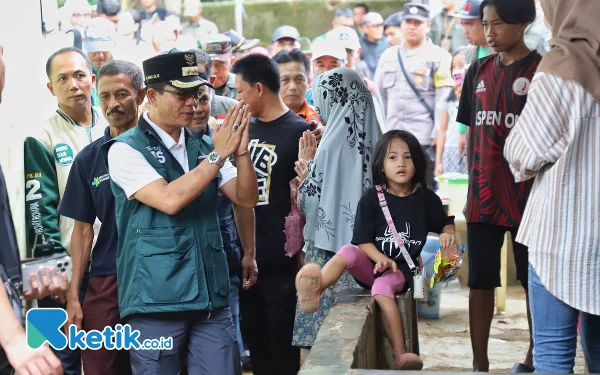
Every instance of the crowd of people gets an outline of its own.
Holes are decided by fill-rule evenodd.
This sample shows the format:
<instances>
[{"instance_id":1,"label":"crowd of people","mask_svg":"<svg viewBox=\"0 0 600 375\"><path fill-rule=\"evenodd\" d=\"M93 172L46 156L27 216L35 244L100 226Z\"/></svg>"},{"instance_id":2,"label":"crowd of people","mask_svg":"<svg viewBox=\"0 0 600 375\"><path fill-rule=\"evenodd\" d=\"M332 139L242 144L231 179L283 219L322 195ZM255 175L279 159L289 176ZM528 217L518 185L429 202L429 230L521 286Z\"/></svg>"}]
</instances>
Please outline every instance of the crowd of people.
<instances>
[{"instance_id":1,"label":"crowd of people","mask_svg":"<svg viewBox=\"0 0 600 375\"><path fill-rule=\"evenodd\" d=\"M122 10L120 1L103 0L93 9L86 0L67 0L62 10L61 30L47 37L55 47L46 62L47 88L57 100L56 112L24 140L24 165L27 256L36 258L68 252L73 266L69 283L53 269L42 271L42 286L30 275L34 289L21 298L35 300L40 308L65 308L69 324L89 332L126 323L141 333L141 339L174 338L171 350L27 350L21 321L14 320L0 330L0 343L13 367L21 374L238 374L248 365L256 375L297 374L301 366L301 349L312 349L322 324L341 289L361 286L371 290L393 349L396 369L421 370L424 361L404 346L401 318L393 296L412 287L414 272L423 266L420 256L429 232L438 233L441 249L455 244L455 216L448 216L436 191L435 177L447 172L469 173L466 212L469 271L469 317L474 371L489 372L488 344L494 309L494 289L500 286L500 254L506 232L511 233L518 279L526 292L531 337L529 350L511 372L573 372L579 322L586 363L591 373L600 371L600 240L597 232L599 191L597 179L600 104L598 58L600 46L595 19L600 6L587 0L444 0L442 13L434 16L427 5L411 2L385 20L365 4L336 9L330 31L310 40L289 24L277 27L267 48L233 30L220 32L218 25L204 18L199 0L183 0L182 17L156 6L155 0L141 0L144 11ZM18 253L3 181L0 173L1 233ZM13 314L6 295L0 292L1 313ZM0 57L0 100L5 70Z\"/></svg>"}]
</instances>

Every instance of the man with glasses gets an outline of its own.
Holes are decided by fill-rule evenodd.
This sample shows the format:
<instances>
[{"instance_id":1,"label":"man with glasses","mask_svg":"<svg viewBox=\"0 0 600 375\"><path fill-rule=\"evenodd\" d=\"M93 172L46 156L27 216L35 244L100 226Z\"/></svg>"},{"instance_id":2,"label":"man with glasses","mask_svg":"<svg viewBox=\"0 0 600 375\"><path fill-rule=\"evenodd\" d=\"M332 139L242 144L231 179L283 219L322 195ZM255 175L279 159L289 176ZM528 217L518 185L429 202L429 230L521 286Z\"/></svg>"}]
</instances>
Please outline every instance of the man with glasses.
<instances>
[{"instance_id":1,"label":"man with glasses","mask_svg":"<svg viewBox=\"0 0 600 375\"><path fill-rule=\"evenodd\" d=\"M185 128L191 126L200 97L199 87L211 84L199 76L195 53L172 50L142 62L150 110L141 116L138 126L111 140L104 145L115 202L116 221L118 230L117 271L120 317L135 330L141 332L140 340L172 338L171 348L164 350L130 350L132 374L162 374L181 373L186 367L189 374L212 374L241 375L240 355L228 300L230 289L229 271L217 214L217 195L222 193L238 206L252 209L258 201L257 181L248 149L250 112L240 103L231 109L221 126L216 128L213 137L194 138ZM227 160L233 155L237 169Z\"/></svg>"}]
</instances>

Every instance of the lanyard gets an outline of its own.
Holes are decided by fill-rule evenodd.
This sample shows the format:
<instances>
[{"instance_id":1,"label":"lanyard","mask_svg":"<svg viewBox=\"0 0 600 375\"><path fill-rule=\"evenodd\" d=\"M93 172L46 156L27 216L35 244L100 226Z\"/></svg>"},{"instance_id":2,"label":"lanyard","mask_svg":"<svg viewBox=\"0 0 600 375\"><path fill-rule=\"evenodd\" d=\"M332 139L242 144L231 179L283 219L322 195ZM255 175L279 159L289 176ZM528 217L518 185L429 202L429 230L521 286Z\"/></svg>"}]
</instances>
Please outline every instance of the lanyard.
<instances>
[{"instance_id":1,"label":"lanyard","mask_svg":"<svg viewBox=\"0 0 600 375\"><path fill-rule=\"evenodd\" d=\"M453 27L456 19L453 17L450 23L450 25L448 25L448 17L451 17L448 15L447 14L444 18L444 34L442 39L449 39L450 37L450 35L449 34Z\"/></svg>"},{"instance_id":2,"label":"lanyard","mask_svg":"<svg viewBox=\"0 0 600 375\"><path fill-rule=\"evenodd\" d=\"M379 200L379 203L385 217L388 225L394 236L395 241L411 271L416 272L417 268L405 247L404 243L399 235L397 231L389 210L383 191L382 185L376 185L376 188Z\"/></svg>"}]
</instances>

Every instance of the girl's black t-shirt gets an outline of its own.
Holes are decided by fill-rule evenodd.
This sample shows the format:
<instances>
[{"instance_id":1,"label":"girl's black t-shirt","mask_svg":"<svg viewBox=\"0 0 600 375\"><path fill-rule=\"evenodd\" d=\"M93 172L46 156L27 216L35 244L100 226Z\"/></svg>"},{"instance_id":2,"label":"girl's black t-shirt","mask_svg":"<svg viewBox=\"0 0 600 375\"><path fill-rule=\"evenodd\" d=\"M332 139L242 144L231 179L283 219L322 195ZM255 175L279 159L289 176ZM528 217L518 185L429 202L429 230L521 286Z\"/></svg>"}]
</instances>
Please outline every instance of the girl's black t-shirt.
<instances>
[{"instance_id":1,"label":"girl's black t-shirt","mask_svg":"<svg viewBox=\"0 0 600 375\"><path fill-rule=\"evenodd\" d=\"M438 195L428 188L419 188L412 194L405 197L399 197L384 191L386 200L397 231L404 243L414 263L418 266L417 259L423 249L429 232L440 234L445 226L454 224L454 216L448 216L445 212L441 200ZM367 190L359 200L354 226L352 244L356 245L370 243L374 244L378 250L397 263L399 268L407 278L410 273L409 267L396 244L393 234L388 225L380 205L376 189L374 187Z\"/></svg>"}]
</instances>

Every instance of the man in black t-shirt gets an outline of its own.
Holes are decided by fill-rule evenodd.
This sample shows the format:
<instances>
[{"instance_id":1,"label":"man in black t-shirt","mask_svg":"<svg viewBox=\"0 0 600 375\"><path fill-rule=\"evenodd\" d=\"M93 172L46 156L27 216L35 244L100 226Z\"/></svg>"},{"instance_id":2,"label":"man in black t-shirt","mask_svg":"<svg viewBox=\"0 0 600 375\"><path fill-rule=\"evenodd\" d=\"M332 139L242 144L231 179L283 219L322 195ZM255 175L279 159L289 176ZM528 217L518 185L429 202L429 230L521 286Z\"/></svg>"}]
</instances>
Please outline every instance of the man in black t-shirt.
<instances>
[{"instance_id":1,"label":"man in black t-shirt","mask_svg":"<svg viewBox=\"0 0 600 375\"><path fill-rule=\"evenodd\" d=\"M504 143L525 105L529 87L541 58L538 53L527 48L524 41L524 32L528 24L535 19L535 6L532 0L483 0L479 12L489 44L498 53L478 60L469 67L464 83L458 112L457 121L470 126L468 143L469 167L469 187L466 211L468 248L469 253L470 323L471 339L474 356L473 369L487 372L489 368L487 348L494 309L494 288L500 286L500 273L501 249L506 231L511 232L518 279L526 291L528 283L528 252L525 246L514 241L531 187L531 182L516 183L503 154ZM530 339L530 347L524 362L516 364L512 372L533 372L532 349L534 344Z\"/></svg>"},{"instance_id":2,"label":"man in black t-shirt","mask_svg":"<svg viewBox=\"0 0 600 375\"><path fill-rule=\"evenodd\" d=\"M236 62L231 71L236 75L237 100L242 100L248 105L253 117L250 123L250 152L258 180L259 200L255 209L256 221L256 258L259 270L259 276L255 287L241 292L240 303L242 326L251 354L253 374L258 375L295 375L300 369L300 350L292 345L292 341L296 304L295 278L297 270L297 256L290 258L285 255L284 245L286 241L283 231L285 220L291 209L290 182L297 176L294 169L298 154L298 144L303 132L310 129L308 124L285 105L279 95L280 79L277 64L267 57L260 55L249 55Z\"/></svg>"}]
</instances>

